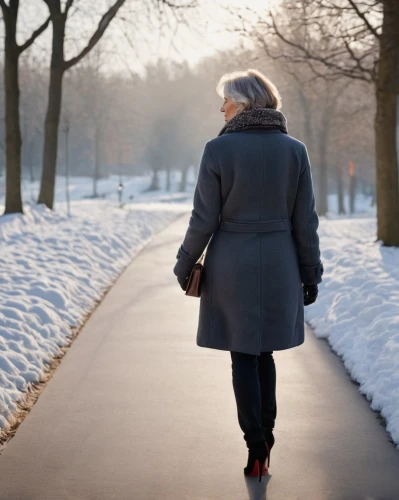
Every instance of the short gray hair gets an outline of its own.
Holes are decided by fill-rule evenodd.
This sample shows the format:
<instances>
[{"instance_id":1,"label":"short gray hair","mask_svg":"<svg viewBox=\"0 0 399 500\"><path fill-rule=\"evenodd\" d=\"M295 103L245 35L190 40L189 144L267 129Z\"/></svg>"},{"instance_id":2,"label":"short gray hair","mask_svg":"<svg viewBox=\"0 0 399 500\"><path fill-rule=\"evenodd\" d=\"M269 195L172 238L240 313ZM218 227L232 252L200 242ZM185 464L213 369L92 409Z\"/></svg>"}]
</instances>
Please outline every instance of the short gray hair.
<instances>
[{"instance_id":1,"label":"short gray hair","mask_svg":"<svg viewBox=\"0 0 399 500\"><path fill-rule=\"evenodd\" d=\"M219 81L216 88L217 93L222 97L228 96L237 104L239 112L253 108L258 107L280 109L282 104L280 95L275 85L263 74L259 71L254 69L248 69L244 71L235 71L231 73L227 73L222 76Z\"/></svg>"}]
</instances>

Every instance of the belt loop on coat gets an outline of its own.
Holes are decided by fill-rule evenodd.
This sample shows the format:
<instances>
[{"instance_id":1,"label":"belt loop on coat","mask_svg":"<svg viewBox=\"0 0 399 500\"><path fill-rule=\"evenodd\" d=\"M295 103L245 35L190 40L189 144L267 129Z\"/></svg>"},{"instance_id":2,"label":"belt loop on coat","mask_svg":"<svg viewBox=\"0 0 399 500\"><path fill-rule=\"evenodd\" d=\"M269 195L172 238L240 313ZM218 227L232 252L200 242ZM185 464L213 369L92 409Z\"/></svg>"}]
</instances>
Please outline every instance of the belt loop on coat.
<instances>
[{"instance_id":1,"label":"belt loop on coat","mask_svg":"<svg viewBox=\"0 0 399 500\"><path fill-rule=\"evenodd\" d=\"M282 219L263 221L252 221L248 222L240 221L236 221L220 218L220 229L225 231L244 232L267 232L285 230L292 230L292 226L291 219Z\"/></svg>"}]
</instances>

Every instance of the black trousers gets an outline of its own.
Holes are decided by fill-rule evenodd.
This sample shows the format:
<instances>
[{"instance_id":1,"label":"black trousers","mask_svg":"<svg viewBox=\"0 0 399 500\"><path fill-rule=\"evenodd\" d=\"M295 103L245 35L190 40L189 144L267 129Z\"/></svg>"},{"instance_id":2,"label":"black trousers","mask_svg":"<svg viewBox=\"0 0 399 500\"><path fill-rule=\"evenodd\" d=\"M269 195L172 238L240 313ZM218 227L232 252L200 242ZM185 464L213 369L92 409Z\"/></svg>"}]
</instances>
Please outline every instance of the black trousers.
<instances>
[{"instance_id":1,"label":"black trousers","mask_svg":"<svg viewBox=\"0 0 399 500\"><path fill-rule=\"evenodd\" d=\"M247 444L256 441L265 439L265 431L273 429L275 425L275 421L277 413L276 394L276 370L273 356L273 352L262 352L259 356L240 352L230 351L232 362L232 379L237 407L238 420L240 427L244 434L244 439Z\"/></svg>"}]
</instances>

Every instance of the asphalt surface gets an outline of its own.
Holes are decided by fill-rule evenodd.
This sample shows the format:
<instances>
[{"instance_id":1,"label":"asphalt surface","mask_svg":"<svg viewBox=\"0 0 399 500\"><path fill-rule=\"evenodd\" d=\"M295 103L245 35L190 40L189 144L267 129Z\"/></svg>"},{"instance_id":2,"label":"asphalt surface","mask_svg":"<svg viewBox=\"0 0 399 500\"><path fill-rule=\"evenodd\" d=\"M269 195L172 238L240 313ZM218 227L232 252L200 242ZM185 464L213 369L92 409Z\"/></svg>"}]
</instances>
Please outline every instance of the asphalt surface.
<instances>
[{"instance_id":1,"label":"asphalt surface","mask_svg":"<svg viewBox=\"0 0 399 500\"><path fill-rule=\"evenodd\" d=\"M318 340L307 327L305 344L294 349L276 352L278 413L269 475L260 482L242 475L248 454L237 417L231 374L230 352L197 347L196 340L199 299L185 296L172 273L176 253L187 227L190 214L186 214L156 236L141 252L124 272L85 325L36 403L0 456L0 500L243 500L247 499L294 500L399 500L399 454L379 420L348 375L339 357L334 354L325 340Z\"/></svg>"}]
</instances>

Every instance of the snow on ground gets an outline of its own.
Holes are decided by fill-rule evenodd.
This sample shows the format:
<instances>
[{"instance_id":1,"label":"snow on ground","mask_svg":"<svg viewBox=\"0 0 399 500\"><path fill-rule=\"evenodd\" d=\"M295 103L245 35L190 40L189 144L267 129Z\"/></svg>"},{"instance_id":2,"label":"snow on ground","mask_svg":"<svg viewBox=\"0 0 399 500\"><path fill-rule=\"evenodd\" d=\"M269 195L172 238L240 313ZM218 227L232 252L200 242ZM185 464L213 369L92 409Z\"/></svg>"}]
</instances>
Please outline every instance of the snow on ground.
<instances>
[{"instance_id":1,"label":"snow on ground","mask_svg":"<svg viewBox=\"0 0 399 500\"><path fill-rule=\"evenodd\" d=\"M42 378L45 368L60 351L59 347L66 346L71 335L71 327L80 326L86 314L94 308L96 303L140 250L154 234L188 211L192 210L192 192L178 194L176 185L172 184L172 195L162 191L139 194L150 183L148 178L125 179L123 200L127 203L120 209L116 189L120 179L114 177L100 183L98 191L113 193L103 200L78 200L92 191L90 180L72 179L71 200L71 218L67 214L67 207L64 201L55 203L54 212L41 205L24 206L25 215L15 214L0 217L0 428L7 428L10 423L7 418L16 408L15 402L26 392L31 382L37 382ZM66 179L57 179L57 184L61 184ZM131 194L135 195L133 201L128 201ZM57 192L59 199L63 200L62 193ZM5 208L0 205L1 214ZM25 190L24 199L28 202Z\"/></svg>"},{"instance_id":2,"label":"snow on ground","mask_svg":"<svg viewBox=\"0 0 399 500\"><path fill-rule=\"evenodd\" d=\"M357 213L352 216L341 216L331 211L324 217L320 217L319 231L321 255L325 270L322 282L319 286L319 295L315 303L305 308L305 319L313 329L317 337L327 339L332 348L342 359L352 379L359 383L359 390L369 401L372 409L380 412L386 420L388 431L399 450L399 248L383 247L381 241L375 241L377 236L376 207L370 207L368 198L359 197L356 203ZM337 208L337 199L333 196L329 196L329 206ZM344 203L348 210L348 199Z\"/></svg>"},{"instance_id":3,"label":"snow on ground","mask_svg":"<svg viewBox=\"0 0 399 500\"><path fill-rule=\"evenodd\" d=\"M342 357L345 366L352 378L360 384L359 391L366 396L374 410L379 410L387 422L387 429L399 450L399 248L382 247L381 242L376 242L376 217L327 219L323 217L320 221L319 231L321 252L325 270L322 282L319 286L319 295L315 303L305 308L305 319L315 331L316 336L327 338L333 350Z\"/></svg>"},{"instance_id":4,"label":"snow on ground","mask_svg":"<svg viewBox=\"0 0 399 500\"><path fill-rule=\"evenodd\" d=\"M85 314L92 309L97 301L155 232L192 209L192 195L195 182L193 171L187 193L177 193L176 178L172 184L172 195L162 191L140 194L149 183L149 177L123 178L125 207L119 209L117 191L119 178L114 176L99 182L97 190L107 196L102 200L81 200L92 193L92 180L72 178L70 184L71 202L71 218L67 215L64 178L57 178L55 212L27 203L36 199L38 185L25 184L24 195L26 216L13 215L0 218L0 427L7 427L6 417L15 407L15 402L27 388L30 382L39 380L47 363L58 353L59 347L67 344L71 326L80 325ZM376 224L375 207L369 207L369 198L359 196L356 202L356 215L336 215L336 196L329 195L329 206L333 209L324 217L320 217L319 231L321 252L325 270L316 303L305 308L305 318L317 336L327 338L334 351L341 356L349 373L360 385L359 389L369 400L372 408L380 411L387 421L387 429L399 447L399 248L383 248L380 242L376 242ZM166 179L162 174L160 181L163 186Z\"/></svg>"}]
</instances>

